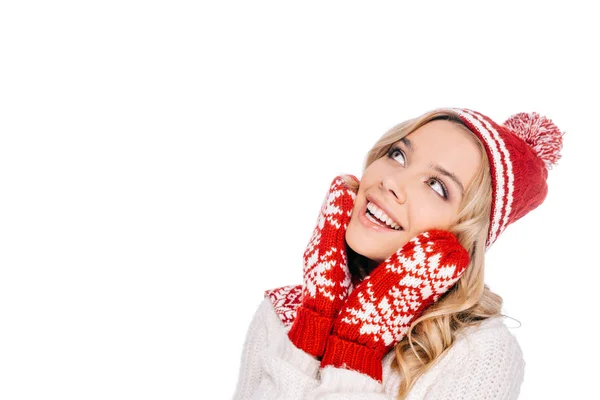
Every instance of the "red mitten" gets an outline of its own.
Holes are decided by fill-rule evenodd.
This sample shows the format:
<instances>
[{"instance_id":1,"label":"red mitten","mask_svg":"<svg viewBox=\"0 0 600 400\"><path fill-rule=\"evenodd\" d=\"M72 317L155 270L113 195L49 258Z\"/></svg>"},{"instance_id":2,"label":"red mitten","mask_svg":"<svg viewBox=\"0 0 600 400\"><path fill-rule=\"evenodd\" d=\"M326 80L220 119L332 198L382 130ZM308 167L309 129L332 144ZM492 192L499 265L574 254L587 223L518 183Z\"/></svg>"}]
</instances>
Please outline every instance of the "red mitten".
<instances>
[{"instance_id":1,"label":"red mitten","mask_svg":"<svg viewBox=\"0 0 600 400\"><path fill-rule=\"evenodd\" d=\"M328 365L355 370L364 373L381 382L382 376L382 357L404 337L413 320L450 288L460 277L469 264L469 256L452 233L440 230L431 230L415 237L373 270L371 274L352 291L335 321L332 334L328 339L327 348L321 363L322 368Z\"/></svg>"},{"instance_id":2,"label":"red mitten","mask_svg":"<svg viewBox=\"0 0 600 400\"><path fill-rule=\"evenodd\" d=\"M345 186L342 177L338 176L333 181L321 209L316 227L303 255L304 263L302 298L302 304L298 307L296 317L288 334L289 338L297 347L314 356L322 356L325 348L325 343L331 331L332 324L348 294L351 282L351 278L347 265L345 234L355 201L356 194ZM357 181L354 176L349 176Z\"/></svg>"}]
</instances>

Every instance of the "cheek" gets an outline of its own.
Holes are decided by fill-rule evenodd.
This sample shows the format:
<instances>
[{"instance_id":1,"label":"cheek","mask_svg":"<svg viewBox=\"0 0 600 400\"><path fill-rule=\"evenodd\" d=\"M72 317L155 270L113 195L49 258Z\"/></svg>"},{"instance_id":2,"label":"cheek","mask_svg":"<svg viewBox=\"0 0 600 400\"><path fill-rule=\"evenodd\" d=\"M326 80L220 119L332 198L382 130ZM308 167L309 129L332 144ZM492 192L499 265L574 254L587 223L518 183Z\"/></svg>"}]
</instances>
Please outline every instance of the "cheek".
<instances>
[{"instance_id":1,"label":"cheek","mask_svg":"<svg viewBox=\"0 0 600 400\"><path fill-rule=\"evenodd\" d=\"M411 233L417 234L429 229L437 228L438 229L449 229L455 221L458 211L453 207L439 199L425 193L413 202L412 201L411 214L412 216Z\"/></svg>"},{"instance_id":2,"label":"cheek","mask_svg":"<svg viewBox=\"0 0 600 400\"><path fill-rule=\"evenodd\" d=\"M389 174L391 170L390 165L386 164L386 156L384 156L376 160L366 168L360 179L359 191L364 188L372 187L378 184L382 176Z\"/></svg>"}]
</instances>

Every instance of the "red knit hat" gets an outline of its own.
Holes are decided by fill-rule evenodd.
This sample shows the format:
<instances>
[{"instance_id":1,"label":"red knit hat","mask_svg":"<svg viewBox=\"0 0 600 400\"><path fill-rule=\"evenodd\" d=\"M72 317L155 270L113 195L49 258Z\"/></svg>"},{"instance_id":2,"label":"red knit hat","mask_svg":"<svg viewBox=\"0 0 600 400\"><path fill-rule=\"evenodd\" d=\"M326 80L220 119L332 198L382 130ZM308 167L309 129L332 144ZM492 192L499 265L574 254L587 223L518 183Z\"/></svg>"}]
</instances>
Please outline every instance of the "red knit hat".
<instances>
[{"instance_id":1,"label":"red knit hat","mask_svg":"<svg viewBox=\"0 0 600 400\"><path fill-rule=\"evenodd\" d=\"M490 228L485 248L489 248L506 227L540 205L548 194L547 181L548 170L559 160L563 134L551 120L536 113L521 113L513 115L500 126L484 114L466 109L452 108L444 110L457 116L481 141L485 148L489 160L492 184L492 209L490 217Z\"/></svg>"}]
</instances>

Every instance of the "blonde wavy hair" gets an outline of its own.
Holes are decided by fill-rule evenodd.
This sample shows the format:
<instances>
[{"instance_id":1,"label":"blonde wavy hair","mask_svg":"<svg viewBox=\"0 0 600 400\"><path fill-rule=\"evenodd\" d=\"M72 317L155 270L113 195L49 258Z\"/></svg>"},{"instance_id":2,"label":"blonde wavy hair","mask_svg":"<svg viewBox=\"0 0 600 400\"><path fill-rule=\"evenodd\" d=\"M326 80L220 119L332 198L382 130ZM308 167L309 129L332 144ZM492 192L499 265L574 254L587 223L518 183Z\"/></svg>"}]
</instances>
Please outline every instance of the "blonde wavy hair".
<instances>
[{"instance_id":1,"label":"blonde wavy hair","mask_svg":"<svg viewBox=\"0 0 600 400\"><path fill-rule=\"evenodd\" d=\"M481 167L465 193L455 224L451 230L470 255L470 264L458 282L443 296L412 323L407 334L395 347L395 358L391 366L400 372L402 379L397 399L404 399L418 378L426 372L454 343L456 335L461 328L476 324L483 320L501 314L502 298L490 290L484 283L484 261L485 245L488 235L492 199L491 190L491 180L487 155L480 141L460 120L457 116L448 111L432 111L417 118L406 121L391 128L377 141L366 157L363 171L372 163L386 154L392 144L429 122L441 119L456 123L463 127L478 146L481 154ZM368 271L359 266L355 271L364 277ZM353 181L347 180L348 185L357 190L357 184Z\"/></svg>"}]
</instances>

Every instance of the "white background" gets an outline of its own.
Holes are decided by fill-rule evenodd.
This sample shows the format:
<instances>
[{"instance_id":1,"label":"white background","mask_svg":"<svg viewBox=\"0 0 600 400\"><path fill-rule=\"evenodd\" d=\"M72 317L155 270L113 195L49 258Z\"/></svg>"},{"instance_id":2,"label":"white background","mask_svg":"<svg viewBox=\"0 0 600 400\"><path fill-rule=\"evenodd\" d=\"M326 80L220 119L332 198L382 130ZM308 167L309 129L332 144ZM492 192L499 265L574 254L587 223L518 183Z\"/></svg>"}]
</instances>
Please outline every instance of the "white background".
<instances>
[{"instance_id":1,"label":"white background","mask_svg":"<svg viewBox=\"0 0 600 400\"><path fill-rule=\"evenodd\" d=\"M301 257L331 178L341 172L360 176L366 151L392 125L440 106L460 106L482 111L500 122L517 111L536 111L548 116L565 132L563 158L549 176L550 194L543 205L507 230L488 253L487 283L505 298L505 312L522 323L515 330L527 363L522 399L586 398L597 391L596 293L598 284L598 97L598 23L586 2L438 2L270 2L124 1L4 1L0 7L0 399L180 399L231 398L235 386L246 328L266 288L301 282Z\"/></svg>"}]
</instances>

